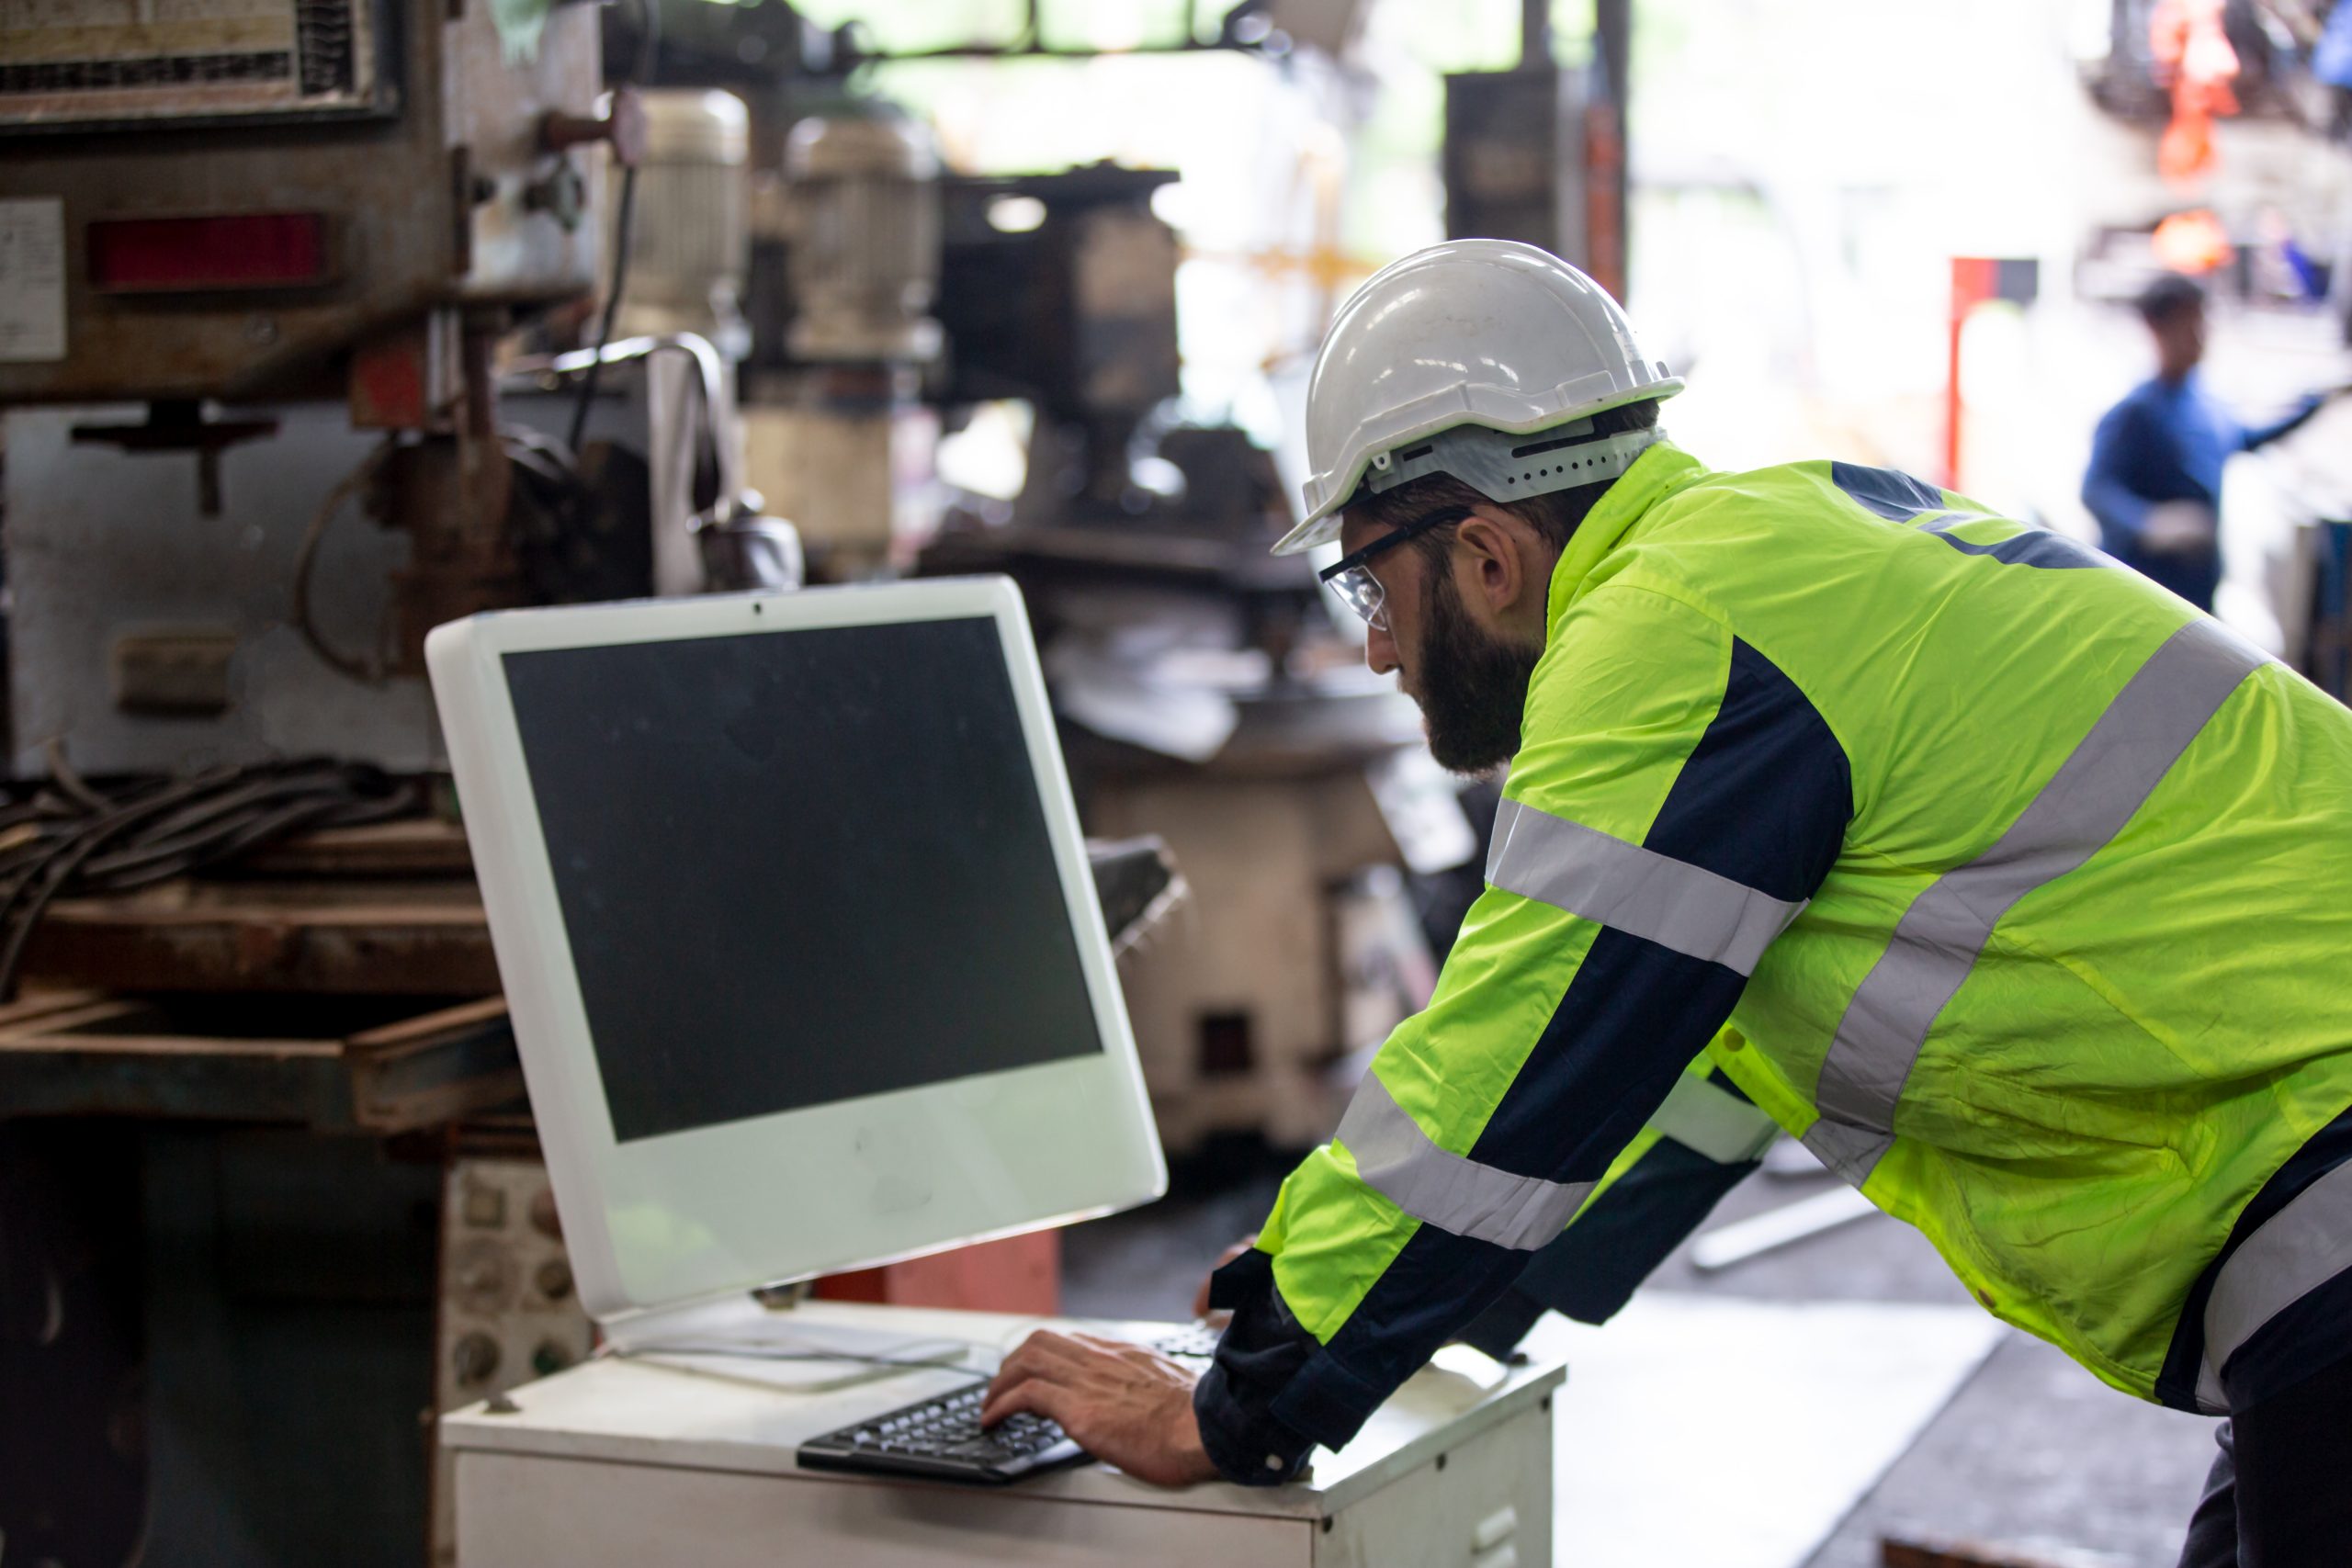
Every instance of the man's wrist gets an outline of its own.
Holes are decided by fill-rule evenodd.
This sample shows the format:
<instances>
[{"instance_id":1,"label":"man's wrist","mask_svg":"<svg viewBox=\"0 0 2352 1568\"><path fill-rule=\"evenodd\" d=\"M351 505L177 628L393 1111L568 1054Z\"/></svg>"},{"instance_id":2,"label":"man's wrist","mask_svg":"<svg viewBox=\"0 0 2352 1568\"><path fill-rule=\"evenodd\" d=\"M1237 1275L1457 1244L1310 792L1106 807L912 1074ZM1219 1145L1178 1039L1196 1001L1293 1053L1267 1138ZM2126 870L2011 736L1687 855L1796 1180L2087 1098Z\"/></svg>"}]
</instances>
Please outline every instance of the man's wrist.
<instances>
[{"instance_id":1,"label":"man's wrist","mask_svg":"<svg viewBox=\"0 0 2352 1568\"><path fill-rule=\"evenodd\" d=\"M1179 1464L1185 1473L1182 1483L1188 1484L1220 1479L1220 1471L1209 1454L1203 1439L1197 1412L1189 1399L1184 1402L1177 1422L1176 1457Z\"/></svg>"}]
</instances>

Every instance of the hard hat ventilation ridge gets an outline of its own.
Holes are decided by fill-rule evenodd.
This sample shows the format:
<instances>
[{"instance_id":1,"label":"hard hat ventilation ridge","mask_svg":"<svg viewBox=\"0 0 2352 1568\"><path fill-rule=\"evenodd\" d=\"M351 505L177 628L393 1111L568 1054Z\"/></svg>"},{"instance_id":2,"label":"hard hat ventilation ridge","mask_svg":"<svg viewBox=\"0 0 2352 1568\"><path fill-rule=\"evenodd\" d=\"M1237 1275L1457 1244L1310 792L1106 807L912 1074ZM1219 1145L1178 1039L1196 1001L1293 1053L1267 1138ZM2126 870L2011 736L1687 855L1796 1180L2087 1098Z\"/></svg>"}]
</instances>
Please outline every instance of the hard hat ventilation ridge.
<instances>
[{"instance_id":1,"label":"hard hat ventilation ridge","mask_svg":"<svg viewBox=\"0 0 2352 1568\"><path fill-rule=\"evenodd\" d=\"M1496 502L1516 501L1572 488L1611 481L1623 473L1640 453L1664 436L1655 426L1600 436L1590 434L1591 420L1577 421L1581 430L1534 442L1478 426L1458 426L1395 454L1374 457L1361 487L1365 493L1378 494L1431 474L1442 473L1464 481Z\"/></svg>"}]
</instances>

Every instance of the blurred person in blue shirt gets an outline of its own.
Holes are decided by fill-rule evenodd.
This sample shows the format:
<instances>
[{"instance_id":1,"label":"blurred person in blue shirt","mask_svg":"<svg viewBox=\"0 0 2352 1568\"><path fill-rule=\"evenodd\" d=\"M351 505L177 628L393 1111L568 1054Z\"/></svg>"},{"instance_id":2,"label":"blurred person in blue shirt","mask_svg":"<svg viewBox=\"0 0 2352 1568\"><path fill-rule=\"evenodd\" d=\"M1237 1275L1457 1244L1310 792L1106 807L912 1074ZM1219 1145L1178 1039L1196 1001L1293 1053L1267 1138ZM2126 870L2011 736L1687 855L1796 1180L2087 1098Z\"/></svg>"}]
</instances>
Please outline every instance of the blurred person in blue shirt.
<instances>
[{"instance_id":1,"label":"blurred person in blue shirt","mask_svg":"<svg viewBox=\"0 0 2352 1568\"><path fill-rule=\"evenodd\" d=\"M2081 498L2098 524L2105 551L2209 612L2219 582L2218 513L2223 464L2230 456L2263 446L2296 430L2317 412L2325 397L2312 393L2286 418L2259 427L2245 427L2207 394L2196 372L2206 347L2205 290L2187 276L2168 273L2148 287L2135 303L2157 347L2157 371L2105 414L2097 430Z\"/></svg>"}]
</instances>

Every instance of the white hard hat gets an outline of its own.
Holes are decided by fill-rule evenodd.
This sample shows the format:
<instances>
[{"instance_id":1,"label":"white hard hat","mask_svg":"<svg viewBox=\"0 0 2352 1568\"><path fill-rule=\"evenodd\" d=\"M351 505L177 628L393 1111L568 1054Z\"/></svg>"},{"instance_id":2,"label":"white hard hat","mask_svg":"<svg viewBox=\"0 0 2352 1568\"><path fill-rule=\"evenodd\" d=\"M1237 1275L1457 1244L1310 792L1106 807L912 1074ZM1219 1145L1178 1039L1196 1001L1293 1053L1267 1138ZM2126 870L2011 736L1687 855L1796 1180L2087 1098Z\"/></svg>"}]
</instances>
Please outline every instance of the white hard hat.
<instances>
[{"instance_id":1,"label":"white hard hat","mask_svg":"<svg viewBox=\"0 0 2352 1568\"><path fill-rule=\"evenodd\" d=\"M1537 247L1514 242L1474 238L1431 246L1392 264L1365 282L1340 310L1318 354L1309 387L1306 418L1310 474L1304 486L1306 519L1273 547L1287 555L1327 542L1340 532L1340 509L1371 473L1372 489L1383 491L1430 472L1451 472L1498 502L1614 479L1657 434L1646 429L1582 442L1592 414L1637 400L1672 396L1684 383L1642 357L1623 310L1591 277ZM1567 439L1527 445L1498 437L1551 431Z\"/></svg>"}]
</instances>

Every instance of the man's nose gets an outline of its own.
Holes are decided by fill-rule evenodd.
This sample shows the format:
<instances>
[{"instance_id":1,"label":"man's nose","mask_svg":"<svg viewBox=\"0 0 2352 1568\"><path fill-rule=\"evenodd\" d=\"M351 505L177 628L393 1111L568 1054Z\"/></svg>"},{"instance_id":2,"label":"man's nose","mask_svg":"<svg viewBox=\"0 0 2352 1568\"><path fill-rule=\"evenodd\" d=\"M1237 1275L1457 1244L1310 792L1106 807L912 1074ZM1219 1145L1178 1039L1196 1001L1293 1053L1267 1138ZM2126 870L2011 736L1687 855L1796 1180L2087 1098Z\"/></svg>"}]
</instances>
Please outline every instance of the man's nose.
<instances>
[{"instance_id":1,"label":"man's nose","mask_svg":"<svg viewBox=\"0 0 2352 1568\"><path fill-rule=\"evenodd\" d=\"M1367 664L1375 674L1385 675L1398 669L1400 664L1396 644L1391 630L1382 625L1369 626L1365 650Z\"/></svg>"}]
</instances>

